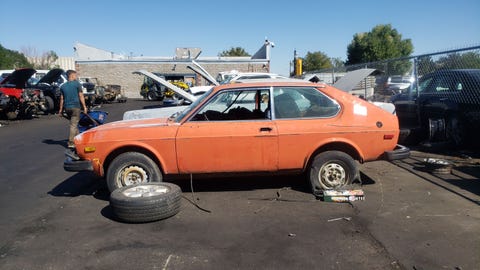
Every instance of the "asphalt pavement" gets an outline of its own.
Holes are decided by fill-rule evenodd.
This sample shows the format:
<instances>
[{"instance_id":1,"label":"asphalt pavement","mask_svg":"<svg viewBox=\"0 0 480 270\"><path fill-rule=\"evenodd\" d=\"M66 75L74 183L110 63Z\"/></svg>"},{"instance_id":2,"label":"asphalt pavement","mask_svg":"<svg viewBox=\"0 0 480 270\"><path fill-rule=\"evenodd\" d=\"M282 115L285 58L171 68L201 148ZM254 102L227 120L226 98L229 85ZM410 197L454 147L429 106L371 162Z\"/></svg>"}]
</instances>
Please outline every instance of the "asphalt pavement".
<instances>
[{"instance_id":1,"label":"asphalt pavement","mask_svg":"<svg viewBox=\"0 0 480 270\"><path fill-rule=\"evenodd\" d=\"M366 200L350 203L330 203L317 200L310 194L306 180L301 176L268 176L193 178L193 194L190 185L190 179L170 179L183 189L182 211L174 217L161 221L143 224L126 224L116 220L109 206L109 195L104 181L88 173L66 173L62 166L68 131L68 122L54 114L30 120L14 121L0 128L0 232L0 269L480 269L480 166L477 160L464 157L454 159L459 164L450 175L434 175L422 169L422 158L431 155L415 151L412 158L394 163L380 161L364 164L361 168ZM152 106L156 103L130 99L126 104L106 104L101 109L109 112L108 121L120 120L124 111Z\"/></svg>"}]
</instances>

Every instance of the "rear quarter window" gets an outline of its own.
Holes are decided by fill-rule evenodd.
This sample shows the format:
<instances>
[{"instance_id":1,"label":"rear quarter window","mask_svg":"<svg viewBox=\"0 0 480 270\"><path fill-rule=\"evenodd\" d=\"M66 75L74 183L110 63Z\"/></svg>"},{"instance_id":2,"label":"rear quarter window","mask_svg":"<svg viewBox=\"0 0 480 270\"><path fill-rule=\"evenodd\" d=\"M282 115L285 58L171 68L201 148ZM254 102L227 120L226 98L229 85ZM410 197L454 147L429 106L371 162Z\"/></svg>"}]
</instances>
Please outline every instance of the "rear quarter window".
<instances>
[{"instance_id":1,"label":"rear quarter window","mask_svg":"<svg viewBox=\"0 0 480 270\"><path fill-rule=\"evenodd\" d=\"M337 101L327 96L314 87L278 87L274 89L274 99L275 117L279 119L298 118L328 118L337 115L340 110L340 106Z\"/></svg>"}]
</instances>

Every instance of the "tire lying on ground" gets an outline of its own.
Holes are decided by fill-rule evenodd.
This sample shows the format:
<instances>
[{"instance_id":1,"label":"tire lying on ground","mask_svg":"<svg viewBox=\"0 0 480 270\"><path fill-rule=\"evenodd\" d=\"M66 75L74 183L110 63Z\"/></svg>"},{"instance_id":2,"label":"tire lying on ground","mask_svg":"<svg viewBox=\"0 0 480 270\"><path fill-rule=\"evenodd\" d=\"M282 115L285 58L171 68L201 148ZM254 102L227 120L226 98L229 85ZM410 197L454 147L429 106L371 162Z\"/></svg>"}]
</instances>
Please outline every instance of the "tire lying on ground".
<instances>
[{"instance_id":1,"label":"tire lying on ground","mask_svg":"<svg viewBox=\"0 0 480 270\"><path fill-rule=\"evenodd\" d=\"M181 203L181 190L179 186L171 183L161 182L155 183L145 183L123 187L115 190L111 193L110 200L110 205L113 209L113 213L117 216L119 220L126 222L137 223L150 222L168 218L169 217L173 216L179 212Z\"/></svg>"}]
</instances>

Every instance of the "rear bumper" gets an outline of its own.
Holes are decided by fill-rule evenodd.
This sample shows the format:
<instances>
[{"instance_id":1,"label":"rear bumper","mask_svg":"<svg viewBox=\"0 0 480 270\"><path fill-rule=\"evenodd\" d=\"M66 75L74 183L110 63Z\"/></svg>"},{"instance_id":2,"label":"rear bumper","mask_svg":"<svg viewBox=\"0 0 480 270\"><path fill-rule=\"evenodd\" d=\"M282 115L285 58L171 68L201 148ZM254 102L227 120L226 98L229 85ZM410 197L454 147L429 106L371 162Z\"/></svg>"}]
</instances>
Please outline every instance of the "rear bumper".
<instances>
[{"instance_id":1,"label":"rear bumper","mask_svg":"<svg viewBox=\"0 0 480 270\"><path fill-rule=\"evenodd\" d=\"M397 145L394 150L384 152L384 159L388 161L397 160L407 158L410 156L410 149L406 147L401 145Z\"/></svg>"},{"instance_id":2,"label":"rear bumper","mask_svg":"<svg viewBox=\"0 0 480 270\"><path fill-rule=\"evenodd\" d=\"M65 153L66 157L63 166L65 171L73 172L88 171L93 171L93 169L92 162L88 160L83 160L78 157L75 153L68 149Z\"/></svg>"}]
</instances>

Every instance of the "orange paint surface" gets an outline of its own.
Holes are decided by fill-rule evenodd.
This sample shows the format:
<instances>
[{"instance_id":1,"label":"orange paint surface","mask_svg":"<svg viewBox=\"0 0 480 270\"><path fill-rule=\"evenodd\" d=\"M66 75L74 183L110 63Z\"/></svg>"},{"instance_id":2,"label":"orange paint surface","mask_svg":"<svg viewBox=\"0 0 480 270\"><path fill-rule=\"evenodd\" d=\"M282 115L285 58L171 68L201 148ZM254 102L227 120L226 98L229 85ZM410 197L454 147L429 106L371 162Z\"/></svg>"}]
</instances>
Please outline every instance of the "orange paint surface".
<instances>
[{"instance_id":1,"label":"orange paint surface","mask_svg":"<svg viewBox=\"0 0 480 270\"><path fill-rule=\"evenodd\" d=\"M355 158L361 162L380 159L385 151L393 150L397 144L399 129L397 117L372 104L330 86L305 82L269 82L267 83L245 83L225 85L217 87L195 108L179 121L169 120L164 118L122 121L103 125L77 136L75 142L78 154L82 159L91 160L96 174L103 176L106 164L117 153L123 149L131 149L140 150L154 156L164 174L214 173L235 172L274 172L284 170L304 170L309 160L316 151L338 147L347 148L355 153ZM211 121L194 121L193 117L218 94L228 90L269 89L271 96L275 87L303 87L314 88L338 103L339 109L336 115L324 118L302 117L291 119L259 119ZM84 153L85 146L94 146L96 151L92 153ZM261 98L257 96L253 102L257 102L256 109L260 107Z\"/></svg>"}]
</instances>

